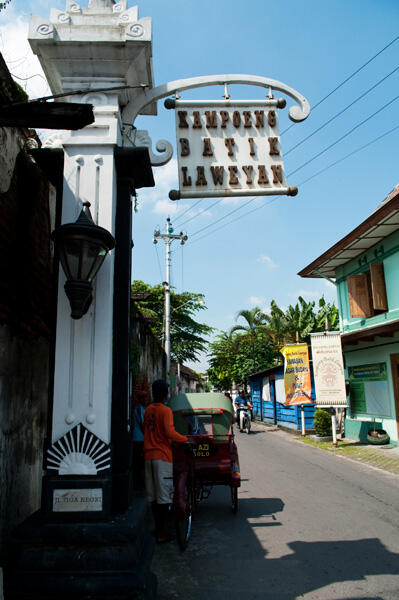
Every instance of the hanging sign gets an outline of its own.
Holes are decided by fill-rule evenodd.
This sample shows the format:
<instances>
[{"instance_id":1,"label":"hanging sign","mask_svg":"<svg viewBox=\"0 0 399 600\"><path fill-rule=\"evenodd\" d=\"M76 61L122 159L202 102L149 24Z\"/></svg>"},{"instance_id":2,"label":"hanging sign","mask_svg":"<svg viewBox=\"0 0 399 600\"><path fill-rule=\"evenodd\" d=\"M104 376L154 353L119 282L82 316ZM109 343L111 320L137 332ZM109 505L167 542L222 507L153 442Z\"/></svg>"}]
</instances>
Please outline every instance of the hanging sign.
<instances>
[{"instance_id":1,"label":"hanging sign","mask_svg":"<svg viewBox=\"0 0 399 600\"><path fill-rule=\"evenodd\" d=\"M340 332L311 333L311 343L316 396L316 405L326 407L346 407L347 403L344 368L342 354Z\"/></svg>"},{"instance_id":2,"label":"hanging sign","mask_svg":"<svg viewBox=\"0 0 399 600\"><path fill-rule=\"evenodd\" d=\"M308 347L306 343L301 344L293 344L284 346L280 351L283 354L285 362L284 367L284 376L285 396L286 398L285 405L298 405L312 403L311 392L311 383L309 361Z\"/></svg>"},{"instance_id":3,"label":"hanging sign","mask_svg":"<svg viewBox=\"0 0 399 600\"><path fill-rule=\"evenodd\" d=\"M179 183L179 190L172 190L168 196L173 200L182 198L266 195L296 195L297 187L287 187L278 124L277 109L285 106L285 99L278 100L246 101L211 101L201 102L176 100L174 104L175 108Z\"/></svg>"}]
</instances>

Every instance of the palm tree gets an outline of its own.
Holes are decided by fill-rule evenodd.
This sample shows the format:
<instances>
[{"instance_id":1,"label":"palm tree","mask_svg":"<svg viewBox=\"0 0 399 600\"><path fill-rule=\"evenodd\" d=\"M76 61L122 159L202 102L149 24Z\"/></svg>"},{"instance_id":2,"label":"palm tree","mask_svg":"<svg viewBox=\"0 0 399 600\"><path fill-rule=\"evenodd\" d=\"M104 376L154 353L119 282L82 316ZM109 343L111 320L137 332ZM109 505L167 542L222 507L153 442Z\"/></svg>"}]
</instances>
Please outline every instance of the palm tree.
<instances>
[{"instance_id":1,"label":"palm tree","mask_svg":"<svg viewBox=\"0 0 399 600\"><path fill-rule=\"evenodd\" d=\"M255 356L255 346L261 332L267 333L266 320L266 315L259 307L255 307L251 310L244 309L238 312L236 316L236 321L240 318L244 319L246 324L241 325L239 324L232 327L230 331L230 337L234 333L243 332L235 338L238 344L243 341L248 342L251 348L251 353L253 365L253 371L255 371L257 363Z\"/></svg>"},{"instance_id":2,"label":"palm tree","mask_svg":"<svg viewBox=\"0 0 399 600\"><path fill-rule=\"evenodd\" d=\"M294 342L296 341L297 333L301 340L305 341L309 336L311 332L315 330L315 315L314 311L315 301L307 303L302 297L298 297L298 303L294 306L289 306L286 312L287 326L287 331L289 334L289 341Z\"/></svg>"},{"instance_id":3,"label":"palm tree","mask_svg":"<svg viewBox=\"0 0 399 600\"><path fill-rule=\"evenodd\" d=\"M279 308L275 300L272 300L270 306L270 313L265 316L267 331L273 341L274 345L277 349L282 346L290 340L290 335L288 331L288 323L287 318L283 310Z\"/></svg>"}]
</instances>

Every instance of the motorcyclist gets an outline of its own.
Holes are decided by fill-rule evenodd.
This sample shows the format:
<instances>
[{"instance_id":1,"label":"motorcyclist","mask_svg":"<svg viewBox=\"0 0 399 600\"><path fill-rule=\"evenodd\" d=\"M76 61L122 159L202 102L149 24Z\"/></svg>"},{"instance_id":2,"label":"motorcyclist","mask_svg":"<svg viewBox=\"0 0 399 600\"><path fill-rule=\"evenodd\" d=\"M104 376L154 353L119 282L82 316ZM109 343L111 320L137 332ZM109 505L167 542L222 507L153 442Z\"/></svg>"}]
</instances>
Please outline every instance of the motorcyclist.
<instances>
[{"instance_id":1,"label":"motorcyclist","mask_svg":"<svg viewBox=\"0 0 399 600\"><path fill-rule=\"evenodd\" d=\"M251 402L245 395L244 391L240 390L238 395L235 400L234 404L235 404L237 419L241 433L243 429L244 412L247 411L248 417L251 421L251 410L253 406Z\"/></svg>"}]
</instances>

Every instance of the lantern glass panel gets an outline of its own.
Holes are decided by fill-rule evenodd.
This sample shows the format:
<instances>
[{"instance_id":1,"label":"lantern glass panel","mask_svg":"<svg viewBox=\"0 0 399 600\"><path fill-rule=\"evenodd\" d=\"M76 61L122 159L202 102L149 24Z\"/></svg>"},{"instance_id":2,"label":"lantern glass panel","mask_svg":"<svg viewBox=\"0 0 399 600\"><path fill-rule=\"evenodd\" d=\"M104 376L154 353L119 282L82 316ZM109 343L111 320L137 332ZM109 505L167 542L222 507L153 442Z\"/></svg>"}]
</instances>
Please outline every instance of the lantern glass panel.
<instances>
[{"instance_id":1,"label":"lantern glass panel","mask_svg":"<svg viewBox=\"0 0 399 600\"><path fill-rule=\"evenodd\" d=\"M64 244L61 249L61 262L66 275L67 279L76 280L81 279L80 274L80 269L82 250L81 246L82 244L82 240L74 238L68 238L70 239L65 239Z\"/></svg>"},{"instance_id":2,"label":"lantern glass panel","mask_svg":"<svg viewBox=\"0 0 399 600\"><path fill-rule=\"evenodd\" d=\"M63 268L68 280L82 281L86 281L90 282L94 279L106 256L108 251L99 241L90 241L83 238L78 237L74 238L64 239L64 246L62 249L60 257Z\"/></svg>"},{"instance_id":3,"label":"lantern glass panel","mask_svg":"<svg viewBox=\"0 0 399 600\"><path fill-rule=\"evenodd\" d=\"M86 259L83 261L83 271L84 279L90 282L93 280L101 266L107 254L107 249L97 243L90 242L86 242L85 247L85 255Z\"/></svg>"}]
</instances>

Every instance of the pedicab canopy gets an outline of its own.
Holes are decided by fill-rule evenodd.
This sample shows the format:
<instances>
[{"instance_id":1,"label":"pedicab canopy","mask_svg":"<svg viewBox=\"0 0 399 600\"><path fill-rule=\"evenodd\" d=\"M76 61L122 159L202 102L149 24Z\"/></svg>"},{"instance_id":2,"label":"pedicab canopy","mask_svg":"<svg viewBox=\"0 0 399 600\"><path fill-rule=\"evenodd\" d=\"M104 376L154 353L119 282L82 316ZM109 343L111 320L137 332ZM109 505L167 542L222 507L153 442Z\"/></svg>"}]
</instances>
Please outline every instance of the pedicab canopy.
<instances>
[{"instance_id":1,"label":"pedicab canopy","mask_svg":"<svg viewBox=\"0 0 399 600\"><path fill-rule=\"evenodd\" d=\"M213 435L218 440L222 441L226 439L228 435L230 427L233 421L234 411L231 401L222 393L180 393L171 399L169 405L173 412L174 418L174 424L177 431L184 435Z\"/></svg>"}]
</instances>

